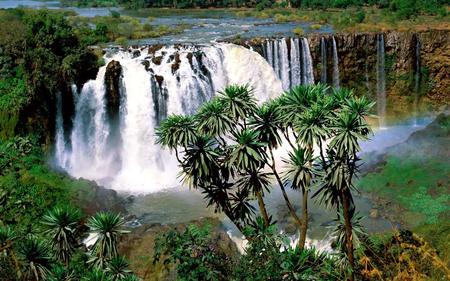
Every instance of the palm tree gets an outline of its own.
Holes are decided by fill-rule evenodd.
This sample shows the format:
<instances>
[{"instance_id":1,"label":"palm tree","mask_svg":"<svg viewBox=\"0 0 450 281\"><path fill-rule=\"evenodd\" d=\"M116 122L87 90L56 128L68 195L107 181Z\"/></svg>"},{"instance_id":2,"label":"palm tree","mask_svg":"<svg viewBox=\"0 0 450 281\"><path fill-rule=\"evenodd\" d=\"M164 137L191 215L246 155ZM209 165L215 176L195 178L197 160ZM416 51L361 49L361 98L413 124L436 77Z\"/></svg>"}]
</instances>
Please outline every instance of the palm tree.
<instances>
[{"instance_id":1,"label":"palm tree","mask_svg":"<svg viewBox=\"0 0 450 281\"><path fill-rule=\"evenodd\" d=\"M119 257L115 257L109 261L106 270L105 270L107 274L111 277L112 281L119 281L124 279L129 275L131 275L132 271L128 269L129 265L127 261L122 257L118 256Z\"/></svg>"},{"instance_id":2,"label":"palm tree","mask_svg":"<svg viewBox=\"0 0 450 281\"><path fill-rule=\"evenodd\" d=\"M18 238L16 234L10 227L4 226L0 226L0 256L2 253L5 255L11 260L15 267L16 273L19 278L21 277L21 273L19 264L17 259L16 256L13 245L14 241Z\"/></svg>"},{"instance_id":3,"label":"palm tree","mask_svg":"<svg viewBox=\"0 0 450 281\"><path fill-rule=\"evenodd\" d=\"M100 268L104 268L104 267L108 261L118 256L118 245L121 234L128 233L123 227L125 222L124 221L119 214L115 214L108 212L99 212L88 220L87 225L90 228L90 232L96 236L96 240L93 246L91 255L94 257L90 262L94 262L95 265Z\"/></svg>"},{"instance_id":4,"label":"palm tree","mask_svg":"<svg viewBox=\"0 0 450 281\"><path fill-rule=\"evenodd\" d=\"M230 117L236 124L240 121L244 121L244 129L246 125L244 120L253 113L256 107L256 101L253 94L253 90L247 85L231 85L226 87L223 91L219 92L218 98L220 102L224 105L226 110Z\"/></svg>"},{"instance_id":5,"label":"palm tree","mask_svg":"<svg viewBox=\"0 0 450 281\"><path fill-rule=\"evenodd\" d=\"M261 169L255 171L251 170L246 172L236 183L236 185L239 189L244 190L248 193L252 193L257 199L260 212L266 226L270 226L270 218L266 209L263 197L265 191L269 192L270 182L270 173L264 173Z\"/></svg>"},{"instance_id":6,"label":"palm tree","mask_svg":"<svg viewBox=\"0 0 450 281\"><path fill-rule=\"evenodd\" d=\"M178 161L181 163L178 153L177 147L181 146L186 147L190 143L194 141L197 135L197 129L195 125L194 118L190 116L176 115L172 115L168 117L168 118L161 122L160 126L156 129L157 143L167 147L171 150L174 150Z\"/></svg>"},{"instance_id":7,"label":"palm tree","mask_svg":"<svg viewBox=\"0 0 450 281\"><path fill-rule=\"evenodd\" d=\"M80 218L80 214L78 210L67 208L56 207L43 216L42 223L45 229L44 233L50 236L51 247L55 254L56 258L63 262L67 266L77 243L76 230L77 225Z\"/></svg>"},{"instance_id":8,"label":"palm tree","mask_svg":"<svg viewBox=\"0 0 450 281\"><path fill-rule=\"evenodd\" d=\"M229 164L231 166L235 166L239 171L254 170L258 170L266 162L267 156L264 148L266 144L259 141L259 133L256 131L248 129L243 130L232 134L233 140L236 144L231 146L232 150L230 155Z\"/></svg>"},{"instance_id":9,"label":"palm tree","mask_svg":"<svg viewBox=\"0 0 450 281\"><path fill-rule=\"evenodd\" d=\"M280 145L282 141L280 136L279 131L282 126L282 117L278 108L278 104L274 101L270 101L263 104L255 110L254 115L250 119L249 124L254 131L259 132L260 142L265 143L272 149L276 149Z\"/></svg>"},{"instance_id":10,"label":"palm tree","mask_svg":"<svg viewBox=\"0 0 450 281\"><path fill-rule=\"evenodd\" d=\"M19 250L19 254L21 259L24 270L23 275L26 280L32 280L36 281L43 280L47 280L50 272L50 268L52 264L48 249L43 242L34 237L29 236L25 240L21 246Z\"/></svg>"},{"instance_id":11,"label":"palm tree","mask_svg":"<svg viewBox=\"0 0 450 281\"><path fill-rule=\"evenodd\" d=\"M192 142L188 144L184 153L184 158L182 162L182 167L183 181L196 188L199 187L202 182L211 181L216 176L219 171L219 165L215 159L220 155L216 149L217 144L214 139L207 136L198 135Z\"/></svg>"},{"instance_id":12,"label":"palm tree","mask_svg":"<svg viewBox=\"0 0 450 281\"><path fill-rule=\"evenodd\" d=\"M284 161L287 165L284 177L286 182L287 181L291 182L291 187L295 190L301 190L303 200L302 205L301 232L300 230L299 248L304 250L308 225L308 197L309 189L314 178L318 173L312 163L314 160L311 149L304 149L300 147L289 153L289 159L285 159Z\"/></svg>"},{"instance_id":13,"label":"palm tree","mask_svg":"<svg viewBox=\"0 0 450 281\"><path fill-rule=\"evenodd\" d=\"M329 197L324 199L325 200L336 205L338 212L342 209L344 221L346 237L345 241L348 259L351 269L354 270L354 251L352 219L355 210L351 190L353 187L352 181L358 167L357 162L359 159L357 154L360 150L359 141L366 140L370 130L364 119L355 112L345 109L337 113L333 119L331 128L333 131L334 136L330 144L330 152L329 156L331 165L325 177L325 185L318 191ZM354 279L352 274L351 279Z\"/></svg>"},{"instance_id":14,"label":"palm tree","mask_svg":"<svg viewBox=\"0 0 450 281\"><path fill-rule=\"evenodd\" d=\"M198 129L202 134L207 135L211 137L219 137L223 134L231 130L234 125L233 122L229 116L229 114L226 110L225 105L222 101L217 98L215 98L210 101L203 104L200 108L195 116L195 119L197 123ZM225 144L225 142L222 138L222 144Z\"/></svg>"}]
</instances>

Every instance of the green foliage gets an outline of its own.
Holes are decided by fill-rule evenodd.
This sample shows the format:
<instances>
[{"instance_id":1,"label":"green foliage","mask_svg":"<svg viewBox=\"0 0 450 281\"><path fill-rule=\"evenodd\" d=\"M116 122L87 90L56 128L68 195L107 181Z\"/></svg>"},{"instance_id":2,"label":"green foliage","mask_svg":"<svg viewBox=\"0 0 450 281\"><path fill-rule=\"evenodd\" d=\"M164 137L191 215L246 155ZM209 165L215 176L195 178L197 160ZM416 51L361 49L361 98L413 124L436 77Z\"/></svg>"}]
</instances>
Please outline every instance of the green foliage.
<instances>
[{"instance_id":1,"label":"green foliage","mask_svg":"<svg viewBox=\"0 0 450 281\"><path fill-rule=\"evenodd\" d=\"M387 158L386 164L380 172L368 174L358 182L358 186L363 190L373 192L382 197L388 198L398 203L409 212L403 215L414 214L414 222L416 226L422 222L435 223L442 217L448 216L450 209L449 207L450 197L445 190L445 186L441 182L446 182L448 178L449 163L447 161L429 158L425 156L421 157L409 156L405 156L401 157L391 156Z\"/></svg>"},{"instance_id":2,"label":"green foliage","mask_svg":"<svg viewBox=\"0 0 450 281\"><path fill-rule=\"evenodd\" d=\"M186 229L182 232L173 229L159 236L155 242L155 251L152 263L161 262L167 267L171 264L175 264L178 275L177 280L184 280L188 281L201 280L227 280L232 267L230 260L221 253L216 247L209 234L210 228L208 225L201 227L193 225L188 225Z\"/></svg>"},{"instance_id":3,"label":"green foliage","mask_svg":"<svg viewBox=\"0 0 450 281\"><path fill-rule=\"evenodd\" d=\"M128 232L123 227L124 223L125 223L119 214L115 214L108 212L99 212L87 222L87 226L90 228L90 232L96 236L96 240L92 248L92 258L90 262L93 262L98 268L106 268L112 260L118 257L118 243L121 235ZM112 272L117 273L116 270L123 267L122 260L116 260L112 269Z\"/></svg>"},{"instance_id":4,"label":"green foliage","mask_svg":"<svg viewBox=\"0 0 450 281\"><path fill-rule=\"evenodd\" d=\"M82 33L76 31L61 12L42 10L12 9L0 12L0 60L1 64L0 75L0 138L5 140L19 133L28 133L32 127L33 133L41 134L42 138L49 135L52 121L47 119L53 116L54 104L54 94L68 87L72 83L79 85L96 76L98 57L87 49L84 43L88 41L79 37ZM46 119L48 122L38 122Z\"/></svg>"},{"instance_id":5,"label":"green foliage","mask_svg":"<svg viewBox=\"0 0 450 281\"><path fill-rule=\"evenodd\" d=\"M166 266L175 265L177 272L177 280L231 280L236 281L240 280L251 281L280 280L339 280L340 274L336 271L335 260L313 249L303 250L286 246L289 240L284 236L279 234L274 225L266 227L262 219L258 218L255 223L244 230L246 236L251 237L243 255L235 262L221 253L216 247L210 236L208 227L198 227L190 224L183 232L176 230L170 230L166 233L159 236L155 243L154 263L163 262Z\"/></svg>"},{"instance_id":6,"label":"green foliage","mask_svg":"<svg viewBox=\"0 0 450 281\"><path fill-rule=\"evenodd\" d=\"M42 223L46 229L44 233L50 237L51 245L53 251L56 255L57 259L64 263L68 263L77 243L76 238L76 228L80 219L80 214L78 210L71 209L67 207L63 208L57 207L48 212L42 219Z\"/></svg>"}]
</instances>

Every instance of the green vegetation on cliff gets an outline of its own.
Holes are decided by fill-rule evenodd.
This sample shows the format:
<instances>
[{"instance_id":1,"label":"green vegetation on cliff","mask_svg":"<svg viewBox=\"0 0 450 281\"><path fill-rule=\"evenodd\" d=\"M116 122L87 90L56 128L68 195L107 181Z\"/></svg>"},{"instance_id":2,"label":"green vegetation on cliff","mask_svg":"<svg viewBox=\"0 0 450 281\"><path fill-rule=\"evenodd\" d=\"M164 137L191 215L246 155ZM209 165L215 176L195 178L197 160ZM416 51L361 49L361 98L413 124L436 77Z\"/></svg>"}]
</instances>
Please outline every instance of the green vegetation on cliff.
<instances>
[{"instance_id":1,"label":"green vegetation on cliff","mask_svg":"<svg viewBox=\"0 0 450 281\"><path fill-rule=\"evenodd\" d=\"M0 11L0 59L1 63L0 80L0 137L4 140L18 134L32 131L42 137L47 137L53 126L47 117L54 115L55 94L66 89L70 89L71 84L81 85L89 79L95 77L98 67L98 57L88 49L86 45L67 21L62 13L52 12L45 10L37 10L14 9Z\"/></svg>"}]
</instances>

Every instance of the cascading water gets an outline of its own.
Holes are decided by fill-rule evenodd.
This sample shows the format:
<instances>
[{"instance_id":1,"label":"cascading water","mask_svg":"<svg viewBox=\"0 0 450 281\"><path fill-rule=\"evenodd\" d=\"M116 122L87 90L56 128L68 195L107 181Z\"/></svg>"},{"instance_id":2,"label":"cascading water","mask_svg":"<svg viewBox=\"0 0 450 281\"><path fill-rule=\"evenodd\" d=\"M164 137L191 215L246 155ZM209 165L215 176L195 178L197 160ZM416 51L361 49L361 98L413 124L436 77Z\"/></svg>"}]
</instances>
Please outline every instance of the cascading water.
<instances>
[{"instance_id":1,"label":"cascading water","mask_svg":"<svg viewBox=\"0 0 450 281\"><path fill-rule=\"evenodd\" d=\"M324 37L322 37L321 40L321 81L322 84L326 84L327 82L327 46L326 41Z\"/></svg>"},{"instance_id":2,"label":"cascading water","mask_svg":"<svg viewBox=\"0 0 450 281\"><path fill-rule=\"evenodd\" d=\"M340 87L339 62L336 41L333 35L332 39L333 55L333 85L335 88L339 88Z\"/></svg>"},{"instance_id":3,"label":"cascading water","mask_svg":"<svg viewBox=\"0 0 450 281\"><path fill-rule=\"evenodd\" d=\"M287 90L294 86L302 84L314 84L314 79L313 64L308 41L306 38L296 38L286 39L282 39L272 40L268 40L263 44L264 54L267 61L273 68L277 76L282 82L283 90ZM289 40L289 46L288 48L287 40Z\"/></svg>"},{"instance_id":4,"label":"cascading water","mask_svg":"<svg viewBox=\"0 0 450 281\"><path fill-rule=\"evenodd\" d=\"M64 140L63 119L61 108L61 97L57 101L57 111L56 122L57 126L55 160L59 166L75 177L81 177L96 181L100 184L118 190L149 193L179 185L177 175L178 168L175 157L155 144L155 128L160 120L169 114L192 114L203 103L228 84L248 84L254 88L256 96L261 102L282 93L282 84L266 60L257 53L240 46L229 44L215 44L206 46L172 47L165 47L149 55L148 50L143 48L136 57L135 52L119 51L105 54L105 62L118 61L122 68L121 87L120 91L121 101L119 112L118 136L112 133L113 125L108 119L105 80L106 66L101 68L95 80L88 81L83 87L79 95L75 97L75 113L70 140ZM116 137L121 140L110 140Z\"/></svg>"},{"instance_id":5,"label":"cascading water","mask_svg":"<svg viewBox=\"0 0 450 281\"><path fill-rule=\"evenodd\" d=\"M386 103L386 93L385 86L386 88L385 71L385 51L384 34L379 34L377 37L377 113L379 117L379 125L381 129L385 127Z\"/></svg>"},{"instance_id":6,"label":"cascading water","mask_svg":"<svg viewBox=\"0 0 450 281\"><path fill-rule=\"evenodd\" d=\"M303 65L304 69L302 77L303 77L303 84L313 84L314 82L313 64L308 41L305 37L301 39L303 54Z\"/></svg>"}]
</instances>

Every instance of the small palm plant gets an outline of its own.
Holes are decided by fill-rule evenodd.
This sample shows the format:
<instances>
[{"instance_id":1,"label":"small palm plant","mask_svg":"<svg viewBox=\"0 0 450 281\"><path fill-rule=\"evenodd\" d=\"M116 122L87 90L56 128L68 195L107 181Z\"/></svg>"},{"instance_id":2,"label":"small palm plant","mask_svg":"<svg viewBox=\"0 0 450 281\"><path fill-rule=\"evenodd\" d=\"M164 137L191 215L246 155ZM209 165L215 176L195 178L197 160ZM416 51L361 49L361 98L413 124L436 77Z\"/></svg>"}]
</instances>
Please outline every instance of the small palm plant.
<instances>
[{"instance_id":1,"label":"small palm plant","mask_svg":"<svg viewBox=\"0 0 450 281\"><path fill-rule=\"evenodd\" d=\"M47 280L50 273L50 269L52 264L50 254L48 249L43 242L34 237L31 236L26 238L19 249L19 253L22 265L24 270L23 273L23 277L27 280L35 280L33 281Z\"/></svg>"},{"instance_id":2,"label":"small palm plant","mask_svg":"<svg viewBox=\"0 0 450 281\"><path fill-rule=\"evenodd\" d=\"M9 227L5 226L0 226L0 255L4 254L3 255L10 259L10 261L14 264L17 276L20 278L21 274L19 263L16 256L13 245L18 237L14 231Z\"/></svg>"},{"instance_id":3,"label":"small palm plant","mask_svg":"<svg viewBox=\"0 0 450 281\"><path fill-rule=\"evenodd\" d=\"M129 265L127 261L122 257L118 256L119 257L115 257L109 261L105 271L111 278L112 281L119 281L124 280L127 276L131 275L132 271L128 269Z\"/></svg>"},{"instance_id":4,"label":"small palm plant","mask_svg":"<svg viewBox=\"0 0 450 281\"><path fill-rule=\"evenodd\" d=\"M77 210L69 208L56 207L43 216L42 223L45 229L44 233L50 237L51 247L57 258L67 266L77 244L76 230L80 217L80 212Z\"/></svg>"},{"instance_id":5,"label":"small palm plant","mask_svg":"<svg viewBox=\"0 0 450 281\"><path fill-rule=\"evenodd\" d=\"M94 258L89 262L93 262L98 268L105 268L107 262L118 256L118 245L121 235L129 232L123 228L125 222L120 215L108 212L99 212L88 220L87 225L90 228L90 232L96 236L96 240L92 248L91 254Z\"/></svg>"}]
</instances>

